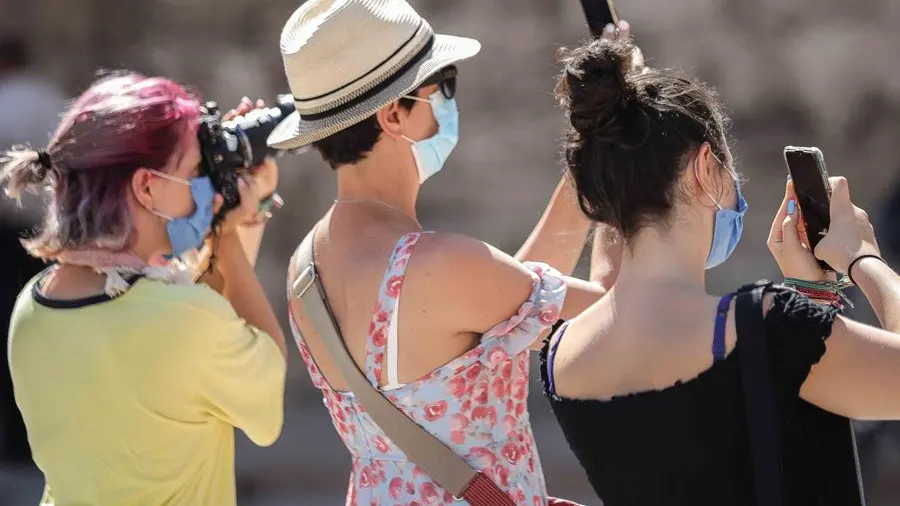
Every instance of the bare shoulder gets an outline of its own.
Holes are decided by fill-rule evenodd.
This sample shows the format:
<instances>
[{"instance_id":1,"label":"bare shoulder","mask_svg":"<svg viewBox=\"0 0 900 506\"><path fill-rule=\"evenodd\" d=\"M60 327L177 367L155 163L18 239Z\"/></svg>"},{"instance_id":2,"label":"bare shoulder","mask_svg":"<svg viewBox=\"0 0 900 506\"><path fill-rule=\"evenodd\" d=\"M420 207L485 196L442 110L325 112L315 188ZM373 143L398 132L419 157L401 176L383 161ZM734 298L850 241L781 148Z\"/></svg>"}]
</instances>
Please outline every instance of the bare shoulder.
<instances>
[{"instance_id":1,"label":"bare shoulder","mask_svg":"<svg viewBox=\"0 0 900 506\"><path fill-rule=\"evenodd\" d=\"M433 233L423 235L416 250L415 259L420 268L428 266L437 275L443 274L451 278L468 280L484 277L484 282L503 282L505 277L519 277L524 276L530 279L529 270L521 263L506 253L484 242L462 234L446 233Z\"/></svg>"},{"instance_id":2,"label":"bare shoulder","mask_svg":"<svg viewBox=\"0 0 900 506\"><path fill-rule=\"evenodd\" d=\"M429 291L439 293L441 306L448 309L441 314L460 316L461 331L483 332L513 314L530 295L533 287L533 273L522 264L506 253L484 242L461 234L445 233L432 233L423 235L410 261L408 281L412 290L419 279L428 284Z\"/></svg>"},{"instance_id":3,"label":"bare shoulder","mask_svg":"<svg viewBox=\"0 0 900 506\"><path fill-rule=\"evenodd\" d=\"M571 321L559 343L554 361L554 375L558 393L569 398L608 400L616 396L663 390L681 382L690 382L713 364L712 345L717 312L718 298L704 294L679 294L663 291L619 294L613 289L609 299L604 299ZM726 328L726 350L730 352L736 343L733 310L728 313Z\"/></svg>"},{"instance_id":4,"label":"bare shoulder","mask_svg":"<svg viewBox=\"0 0 900 506\"><path fill-rule=\"evenodd\" d=\"M417 254L425 253L430 256L446 261L476 260L480 257L488 256L493 258L499 256L508 256L503 252L485 242L463 234L453 233L427 233L422 235L417 248Z\"/></svg>"}]
</instances>

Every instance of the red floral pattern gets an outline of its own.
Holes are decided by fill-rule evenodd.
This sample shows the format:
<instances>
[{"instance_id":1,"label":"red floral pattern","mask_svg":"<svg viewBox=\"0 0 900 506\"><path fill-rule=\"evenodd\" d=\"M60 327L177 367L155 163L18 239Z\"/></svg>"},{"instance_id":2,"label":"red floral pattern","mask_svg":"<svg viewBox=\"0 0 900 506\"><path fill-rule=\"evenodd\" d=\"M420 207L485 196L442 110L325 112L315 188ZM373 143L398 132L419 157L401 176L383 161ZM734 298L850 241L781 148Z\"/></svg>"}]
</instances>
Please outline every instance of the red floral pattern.
<instances>
[{"instance_id":1,"label":"red floral pattern","mask_svg":"<svg viewBox=\"0 0 900 506\"><path fill-rule=\"evenodd\" d=\"M533 274L534 287L531 296L509 320L500 323L484 335L479 345L419 380L385 393L389 400L508 492L518 506L546 506L548 500L539 458L526 412L529 366L529 347L541 332L556 321L565 295L565 285L559 273L544 264L527 264ZM346 505L436 506L465 505L465 501L457 501L403 454L375 424L352 394L333 390L321 374L291 315L291 325L300 353L315 386L322 391L324 403L340 436L353 457L353 461ZM407 263L421 234L409 234L399 240L394 250L370 324L366 360L366 375L375 386L379 385L391 315L402 288Z\"/></svg>"}]
</instances>

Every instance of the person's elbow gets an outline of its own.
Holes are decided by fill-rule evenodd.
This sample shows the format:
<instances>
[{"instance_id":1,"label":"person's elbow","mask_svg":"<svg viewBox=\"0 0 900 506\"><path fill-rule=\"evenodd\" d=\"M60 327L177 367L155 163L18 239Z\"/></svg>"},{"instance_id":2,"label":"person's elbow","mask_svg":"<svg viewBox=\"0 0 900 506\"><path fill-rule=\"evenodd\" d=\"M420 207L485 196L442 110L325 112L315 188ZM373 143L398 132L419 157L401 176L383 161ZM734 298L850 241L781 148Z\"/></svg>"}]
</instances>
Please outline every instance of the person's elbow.
<instances>
[{"instance_id":1,"label":"person's elbow","mask_svg":"<svg viewBox=\"0 0 900 506\"><path fill-rule=\"evenodd\" d=\"M257 413L258 418L251 423L241 429L254 444L261 447L268 447L275 443L280 436L282 431L284 416L283 387L276 395L269 395L265 403L259 405Z\"/></svg>"},{"instance_id":2,"label":"person's elbow","mask_svg":"<svg viewBox=\"0 0 900 506\"><path fill-rule=\"evenodd\" d=\"M282 431L283 423L283 408L276 411L278 413L272 413L265 422L252 430L245 430L245 433L252 443L260 447L268 447L274 444L278 439Z\"/></svg>"},{"instance_id":3,"label":"person's elbow","mask_svg":"<svg viewBox=\"0 0 900 506\"><path fill-rule=\"evenodd\" d=\"M251 441L258 446L263 447L271 446L279 437L282 431L284 416L284 397L286 378L286 362L280 361L276 370L271 371L266 382L270 385L262 391L258 393L256 409L253 410L256 417L252 422L241 428Z\"/></svg>"}]
</instances>

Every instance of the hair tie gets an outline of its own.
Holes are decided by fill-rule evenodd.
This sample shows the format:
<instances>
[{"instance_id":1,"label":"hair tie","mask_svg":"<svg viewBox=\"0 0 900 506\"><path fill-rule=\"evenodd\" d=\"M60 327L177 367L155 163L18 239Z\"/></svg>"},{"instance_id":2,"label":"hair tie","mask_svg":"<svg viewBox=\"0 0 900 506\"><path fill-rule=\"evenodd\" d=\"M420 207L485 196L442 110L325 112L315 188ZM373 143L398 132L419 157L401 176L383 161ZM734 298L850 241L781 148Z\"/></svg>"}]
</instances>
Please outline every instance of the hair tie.
<instances>
[{"instance_id":1,"label":"hair tie","mask_svg":"<svg viewBox=\"0 0 900 506\"><path fill-rule=\"evenodd\" d=\"M38 149L37 152L37 161L43 168L48 170L52 168L52 160L50 155L48 151L44 149Z\"/></svg>"}]
</instances>

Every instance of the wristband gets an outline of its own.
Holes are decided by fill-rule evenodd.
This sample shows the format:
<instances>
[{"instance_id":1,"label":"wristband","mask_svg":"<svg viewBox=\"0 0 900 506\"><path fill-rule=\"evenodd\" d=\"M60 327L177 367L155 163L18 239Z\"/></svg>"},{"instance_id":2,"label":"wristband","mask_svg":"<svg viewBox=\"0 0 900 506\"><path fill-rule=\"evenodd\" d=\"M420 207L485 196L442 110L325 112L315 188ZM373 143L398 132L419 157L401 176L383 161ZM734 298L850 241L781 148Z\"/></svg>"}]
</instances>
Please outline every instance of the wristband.
<instances>
[{"instance_id":1,"label":"wristband","mask_svg":"<svg viewBox=\"0 0 900 506\"><path fill-rule=\"evenodd\" d=\"M851 285L847 278L835 281L822 281L816 282L792 278L785 278L784 285L793 289L803 294L813 301L820 303L837 307L842 309L845 305L852 308L853 305L849 298L843 293L843 289Z\"/></svg>"},{"instance_id":2,"label":"wristband","mask_svg":"<svg viewBox=\"0 0 900 506\"><path fill-rule=\"evenodd\" d=\"M864 254L859 256L852 260L848 266L847 271L847 275L851 281L855 285L856 283L852 275L852 270L855 265L860 261L867 258L873 258L877 259L883 263L886 263L880 256L872 254Z\"/></svg>"}]
</instances>

